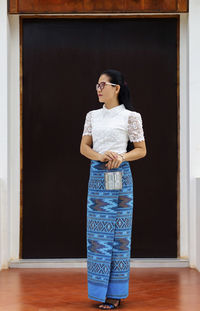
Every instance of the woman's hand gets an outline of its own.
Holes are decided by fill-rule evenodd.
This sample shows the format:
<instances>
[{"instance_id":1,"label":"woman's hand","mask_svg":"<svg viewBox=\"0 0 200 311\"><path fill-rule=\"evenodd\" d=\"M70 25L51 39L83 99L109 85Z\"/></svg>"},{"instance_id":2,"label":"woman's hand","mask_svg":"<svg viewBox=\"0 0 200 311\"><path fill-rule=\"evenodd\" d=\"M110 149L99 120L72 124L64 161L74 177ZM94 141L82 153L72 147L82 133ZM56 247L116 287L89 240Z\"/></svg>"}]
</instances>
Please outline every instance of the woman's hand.
<instances>
[{"instance_id":1,"label":"woman's hand","mask_svg":"<svg viewBox=\"0 0 200 311\"><path fill-rule=\"evenodd\" d=\"M111 160L109 160L107 164L104 165L109 169L116 168L118 168L123 161L122 155L121 157L118 153L117 156L115 159Z\"/></svg>"},{"instance_id":2,"label":"woman's hand","mask_svg":"<svg viewBox=\"0 0 200 311\"><path fill-rule=\"evenodd\" d=\"M105 154L100 154L99 157L99 161L104 162L111 161L109 160L114 160L118 158L118 154L115 152L109 150L105 152L103 153Z\"/></svg>"}]
</instances>

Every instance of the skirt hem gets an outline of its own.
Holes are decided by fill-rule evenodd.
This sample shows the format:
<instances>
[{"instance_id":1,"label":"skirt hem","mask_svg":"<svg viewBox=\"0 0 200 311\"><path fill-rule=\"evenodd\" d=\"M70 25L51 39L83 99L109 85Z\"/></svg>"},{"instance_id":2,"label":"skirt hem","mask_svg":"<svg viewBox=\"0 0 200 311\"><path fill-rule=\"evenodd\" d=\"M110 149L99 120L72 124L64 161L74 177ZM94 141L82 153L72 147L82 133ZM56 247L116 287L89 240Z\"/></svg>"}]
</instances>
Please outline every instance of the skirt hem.
<instances>
[{"instance_id":1,"label":"skirt hem","mask_svg":"<svg viewBox=\"0 0 200 311\"><path fill-rule=\"evenodd\" d=\"M92 300L96 300L101 302L105 302L105 300L104 299L100 299L100 298L89 295L88 294L88 298Z\"/></svg>"},{"instance_id":2,"label":"skirt hem","mask_svg":"<svg viewBox=\"0 0 200 311\"><path fill-rule=\"evenodd\" d=\"M114 296L108 295L110 296L105 298L119 299L124 299L128 297L128 295L123 296L123 294L121 297L121 295L117 297L116 296L115 294ZM105 302L105 299L100 299L100 298L89 295L88 294L88 298L92 300L100 301L101 302Z\"/></svg>"}]
</instances>

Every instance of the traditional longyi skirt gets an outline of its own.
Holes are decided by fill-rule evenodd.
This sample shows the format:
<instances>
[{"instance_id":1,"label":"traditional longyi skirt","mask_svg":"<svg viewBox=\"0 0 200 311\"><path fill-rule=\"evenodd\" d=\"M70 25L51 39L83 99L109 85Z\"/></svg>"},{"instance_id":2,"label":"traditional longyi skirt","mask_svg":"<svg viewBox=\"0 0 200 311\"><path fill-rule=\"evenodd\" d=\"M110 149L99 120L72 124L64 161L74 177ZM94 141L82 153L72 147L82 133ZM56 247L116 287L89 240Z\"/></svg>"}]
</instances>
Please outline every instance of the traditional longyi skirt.
<instances>
[{"instance_id":1,"label":"traditional longyi skirt","mask_svg":"<svg viewBox=\"0 0 200 311\"><path fill-rule=\"evenodd\" d=\"M128 297L129 285L130 261L132 225L133 209L133 180L130 165L128 161L122 162L118 168L108 169L105 166L105 162L91 160L90 165L90 173L88 185L87 206L87 270L88 292L88 298L99 301L105 302L106 297L119 299ZM122 185L121 189L117 189L108 190L105 186L105 172L111 172L114 171L122 171Z\"/></svg>"}]
</instances>

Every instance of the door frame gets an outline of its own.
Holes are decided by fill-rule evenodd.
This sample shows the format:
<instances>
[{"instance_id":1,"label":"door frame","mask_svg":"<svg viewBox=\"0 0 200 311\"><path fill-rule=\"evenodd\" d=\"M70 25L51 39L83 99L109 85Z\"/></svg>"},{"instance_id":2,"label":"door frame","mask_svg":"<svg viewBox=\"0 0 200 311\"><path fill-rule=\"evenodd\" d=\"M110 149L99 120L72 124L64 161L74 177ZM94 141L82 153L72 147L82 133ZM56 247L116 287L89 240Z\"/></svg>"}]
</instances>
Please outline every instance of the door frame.
<instances>
[{"instance_id":1,"label":"door frame","mask_svg":"<svg viewBox=\"0 0 200 311\"><path fill-rule=\"evenodd\" d=\"M10 24L10 35L9 42L11 52L9 56L10 63L10 67L14 69L12 79L9 80L9 87L12 91L9 104L10 109L9 118L10 133L10 139L9 143L10 149L18 151L17 158L13 159L10 154L9 162L10 172L12 171L12 181L10 184L10 222L10 261L13 259L21 260L22 246L22 238L23 202L22 189L23 181L23 177L22 173L23 169L22 154L23 156L22 119L22 96L23 92L22 85L22 75L23 71L22 64L22 20L26 18L94 18L162 18L176 17L178 22L177 32L177 110L178 114L177 125L178 161L177 182L177 231L178 235L177 248L177 259L188 259L189 253L188 240L189 242L188 201L189 188L187 183L188 173L188 151L189 147L188 132L187 95L188 97L187 64L187 51L188 39L186 35L187 27L187 14L137 14L77 14L47 15L43 14L39 15L31 14L29 15L9 16ZM13 116L13 111L17 112Z\"/></svg>"}]
</instances>

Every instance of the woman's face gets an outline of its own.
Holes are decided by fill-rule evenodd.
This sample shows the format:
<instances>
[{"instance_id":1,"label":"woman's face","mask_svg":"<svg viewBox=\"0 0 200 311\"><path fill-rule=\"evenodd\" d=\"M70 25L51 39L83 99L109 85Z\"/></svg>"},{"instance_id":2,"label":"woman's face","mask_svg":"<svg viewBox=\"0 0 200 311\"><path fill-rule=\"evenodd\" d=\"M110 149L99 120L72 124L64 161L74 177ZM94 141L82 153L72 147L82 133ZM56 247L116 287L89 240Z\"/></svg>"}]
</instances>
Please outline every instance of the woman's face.
<instances>
[{"instance_id":1,"label":"woman's face","mask_svg":"<svg viewBox=\"0 0 200 311\"><path fill-rule=\"evenodd\" d=\"M106 84L104 88L102 90L99 88L98 87L97 93L99 100L99 102L108 102L112 101L112 100L117 98L120 89L120 85L113 86L111 85ZM109 78L106 74L102 74L99 78L98 83L105 82L110 82L109 79Z\"/></svg>"}]
</instances>

